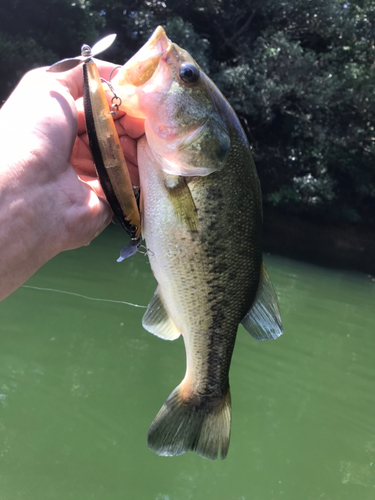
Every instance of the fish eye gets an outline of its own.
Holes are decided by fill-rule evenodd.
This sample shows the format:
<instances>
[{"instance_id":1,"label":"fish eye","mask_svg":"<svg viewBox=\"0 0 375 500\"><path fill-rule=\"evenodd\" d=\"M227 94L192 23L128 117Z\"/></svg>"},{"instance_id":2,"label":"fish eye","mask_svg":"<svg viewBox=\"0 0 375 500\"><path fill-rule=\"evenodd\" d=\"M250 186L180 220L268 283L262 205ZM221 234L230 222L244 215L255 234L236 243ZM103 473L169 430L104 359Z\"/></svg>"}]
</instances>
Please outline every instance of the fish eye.
<instances>
[{"instance_id":1,"label":"fish eye","mask_svg":"<svg viewBox=\"0 0 375 500\"><path fill-rule=\"evenodd\" d=\"M179 76L183 82L188 83L194 83L198 80L199 76L199 71L194 64L190 63L183 63L180 68L179 75Z\"/></svg>"}]
</instances>

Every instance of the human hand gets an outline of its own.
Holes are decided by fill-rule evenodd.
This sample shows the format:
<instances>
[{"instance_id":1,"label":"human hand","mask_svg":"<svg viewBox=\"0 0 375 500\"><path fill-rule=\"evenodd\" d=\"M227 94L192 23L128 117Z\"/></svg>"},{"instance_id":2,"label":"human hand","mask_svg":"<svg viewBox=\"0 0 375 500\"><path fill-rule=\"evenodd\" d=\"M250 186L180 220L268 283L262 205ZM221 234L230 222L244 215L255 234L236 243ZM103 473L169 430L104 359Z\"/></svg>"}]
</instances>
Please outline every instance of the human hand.
<instances>
[{"instance_id":1,"label":"human hand","mask_svg":"<svg viewBox=\"0 0 375 500\"><path fill-rule=\"evenodd\" d=\"M112 214L97 180L86 137L82 104L82 66L64 73L49 73L43 68L28 72L0 111L0 136L2 156L0 171L0 253L2 257L0 268L0 287L6 289L6 296L48 260L59 252L87 244L104 229L111 219ZM133 179L136 184L136 148L134 139L143 133L143 122L123 115L117 117L116 124ZM100 74L107 80L113 64L97 61Z\"/></svg>"},{"instance_id":2,"label":"human hand","mask_svg":"<svg viewBox=\"0 0 375 500\"><path fill-rule=\"evenodd\" d=\"M85 179L99 196L104 196L101 188L97 180L95 169L90 149L85 123L82 98L76 104L78 115L78 128L77 137L74 145L70 162L81 179ZM144 119L133 118L125 114L122 110L113 116L122 147L125 157L128 170L129 170L133 186L139 186L139 178L137 160L137 139L144 134ZM107 90L105 91L109 103L113 96L111 91Z\"/></svg>"}]
</instances>

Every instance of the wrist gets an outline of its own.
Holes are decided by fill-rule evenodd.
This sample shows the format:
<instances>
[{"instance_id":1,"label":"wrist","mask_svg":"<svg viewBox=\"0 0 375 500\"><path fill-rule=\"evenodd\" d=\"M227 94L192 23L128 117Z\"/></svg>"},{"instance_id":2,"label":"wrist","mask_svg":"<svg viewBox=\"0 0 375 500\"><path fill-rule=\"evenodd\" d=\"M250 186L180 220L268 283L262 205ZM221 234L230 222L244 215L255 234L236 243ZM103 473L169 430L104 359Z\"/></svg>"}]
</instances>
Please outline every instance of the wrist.
<instances>
[{"instance_id":1,"label":"wrist","mask_svg":"<svg viewBox=\"0 0 375 500\"><path fill-rule=\"evenodd\" d=\"M26 192L17 171L20 167L13 164L9 170L0 174L0 253L1 257L0 276L0 300L6 296L23 283L45 263L53 257L60 251L61 241L58 233L62 223L53 205L52 194L48 192L48 187L35 179L30 183ZM22 166L28 172L23 175L31 176L33 168L32 161Z\"/></svg>"}]
</instances>

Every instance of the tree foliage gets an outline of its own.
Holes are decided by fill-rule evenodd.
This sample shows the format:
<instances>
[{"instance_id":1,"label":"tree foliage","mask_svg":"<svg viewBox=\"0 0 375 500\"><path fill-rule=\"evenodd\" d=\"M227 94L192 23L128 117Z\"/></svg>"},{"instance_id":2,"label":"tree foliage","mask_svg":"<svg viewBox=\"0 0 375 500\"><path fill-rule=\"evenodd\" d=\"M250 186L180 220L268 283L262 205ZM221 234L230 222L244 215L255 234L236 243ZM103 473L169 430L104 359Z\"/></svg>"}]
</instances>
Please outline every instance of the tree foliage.
<instances>
[{"instance_id":1,"label":"tree foliage","mask_svg":"<svg viewBox=\"0 0 375 500\"><path fill-rule=\"evenodd\" d=\"M66 0L9 0L0 5L1 95L4 99L24 71L32 67L51 63L61 58L76 55L82 43L93 43L101 36L113 32L119 34L116 46L105 54L106 58L121 64L139 48L158 24L164 25L170 38L190 52L226 95L240 117L253 149L262 184L265 202L283 210L331 221L340 221L366 225L375 225L375 98L374 81L375 59L375 3L371 0L192 0L83 0L74 2Z\"/></svg>"}]
</instances>

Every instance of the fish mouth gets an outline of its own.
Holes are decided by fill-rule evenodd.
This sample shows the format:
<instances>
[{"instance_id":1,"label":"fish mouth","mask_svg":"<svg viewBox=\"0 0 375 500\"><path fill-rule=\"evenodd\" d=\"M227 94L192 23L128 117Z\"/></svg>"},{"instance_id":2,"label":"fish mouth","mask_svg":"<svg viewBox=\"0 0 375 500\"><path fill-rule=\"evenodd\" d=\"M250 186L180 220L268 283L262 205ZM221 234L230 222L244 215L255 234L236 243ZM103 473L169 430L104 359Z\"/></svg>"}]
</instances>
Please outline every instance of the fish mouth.
<instances>
[{"instance_id":1,"label":"fish mouth","mask_svg":"<svg viewBox=\"0 0 375 500\"><path fill-rule=\"evenodd\" d=\"M165 32L166 31L160 25L153 33L148 41L124 66L116 78L118 84L123 86L130 85L137 87L142 86L151 79L157 68L162 57L168 50L172 44Z\"/></svg>"}]
</instances>

